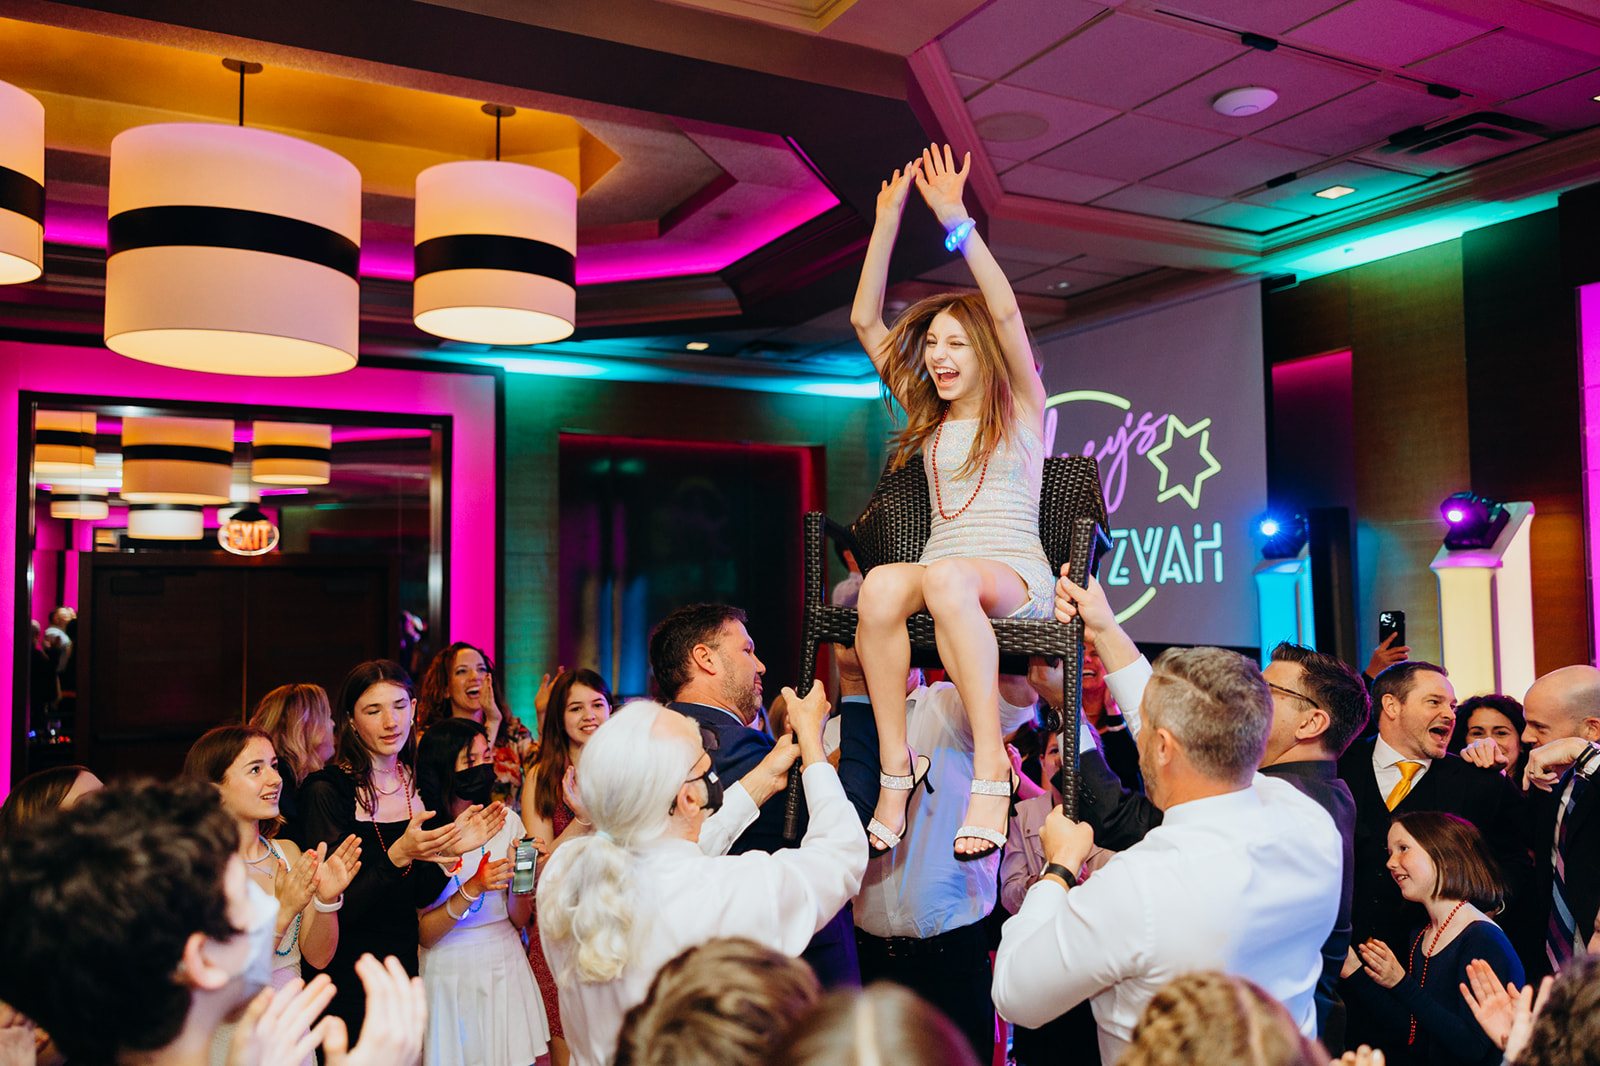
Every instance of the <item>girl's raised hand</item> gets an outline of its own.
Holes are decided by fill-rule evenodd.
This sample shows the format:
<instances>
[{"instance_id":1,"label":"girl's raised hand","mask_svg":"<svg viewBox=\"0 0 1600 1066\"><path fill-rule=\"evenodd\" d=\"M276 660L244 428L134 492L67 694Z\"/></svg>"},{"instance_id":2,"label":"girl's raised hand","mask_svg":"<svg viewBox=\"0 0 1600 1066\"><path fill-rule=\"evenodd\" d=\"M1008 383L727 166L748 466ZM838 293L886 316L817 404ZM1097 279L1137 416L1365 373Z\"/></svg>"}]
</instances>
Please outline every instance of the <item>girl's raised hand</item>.
<instances>
[{"instance_id":1,"label":"girl's raised hand","mask_svg":"<svg viewBox=\"0 0 1600 1066\"><path fill-rule=\"evenodd\" d=\"M955 165L952 149L947 143L941 150L936 144L925 149L915 176L917 187L938 219L947 229L968 217L963 201L964 188L971 162L970 152L966 153L959 171Z\"/></svg>"},{"instance_id":2,"label":"girl's raised hand","mask_svg":"<svg viewBox=\"0 0 1600 1066\"><path fill-rule=\"evenodd\" d=\"M278 863L274 878L274 894L280 905L279 918L279 936L286 930L288 925L310 901L315 890L318 870L323 855L316 849L302 853L297 861L287 870L282 863Z\"/></svg>"},{"instance_id":3,"label":"girl's raised hand","mask_svg":"<svg viewBox=\"0 0 1600 1066\"><path fill-rule=\"evenodd\" d=\"M891 217L897 221L903 210L915 175L921 162L914 160L906 165L904 169L897 169L891 178L882 183L877 200L877 212L880 217Z\"/></svg>"},{"instance_id":4,"label":"girl's raised hand","mask_svg":"<svg viewBox=\"0 0 1600 1066\"><path fill-rule=\"evenodd\" d=\"M329 855L322 861L316 884L317 897L325 904L331 904L341 896L359 870L361 849L359 838L352 833ZM326 842L318 846L319 851L326 848Z\"/></svg>"}]
</instances>

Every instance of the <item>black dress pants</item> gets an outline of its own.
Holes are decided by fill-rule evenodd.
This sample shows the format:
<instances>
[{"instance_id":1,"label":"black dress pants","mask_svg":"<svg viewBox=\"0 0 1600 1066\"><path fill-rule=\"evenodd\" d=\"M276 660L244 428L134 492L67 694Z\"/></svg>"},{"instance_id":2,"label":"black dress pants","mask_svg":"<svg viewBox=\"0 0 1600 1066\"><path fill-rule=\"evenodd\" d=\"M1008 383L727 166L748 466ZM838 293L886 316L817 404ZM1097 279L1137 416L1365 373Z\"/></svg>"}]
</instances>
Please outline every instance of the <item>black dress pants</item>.
<instances>
[{"instance_id":1,"label":"black dress pants","mask_svg":"<svg viewBox=\"0 0 1600 1066\"><path fill-rule=\"evenodd\" d=\"M995 1030L995 1015L991 996L992 974L987 938L982 920L930 938L877 937L857 928L856 939L862 984L886 979L908 988L942 1011L967 1037L980 1065L992 1062Z\"/></svg>"}]
</instances>

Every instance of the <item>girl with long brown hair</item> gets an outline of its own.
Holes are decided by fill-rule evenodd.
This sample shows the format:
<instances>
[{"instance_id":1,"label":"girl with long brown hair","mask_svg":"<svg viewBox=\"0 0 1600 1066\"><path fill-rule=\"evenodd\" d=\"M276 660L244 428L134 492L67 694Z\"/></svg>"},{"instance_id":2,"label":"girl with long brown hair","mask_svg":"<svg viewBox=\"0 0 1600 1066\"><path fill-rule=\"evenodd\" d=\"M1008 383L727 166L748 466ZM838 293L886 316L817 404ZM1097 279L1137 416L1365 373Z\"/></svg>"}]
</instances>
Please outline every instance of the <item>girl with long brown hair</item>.
<instances>
[{"instance_id":1,"label":"girl with long brown hair","mask_svg":"<svg viewBox=\"0 0 1600 1066\"><path fill-rule=\"evenodd\" d=\"M957 170L951 148L932 146L883 184L851 319L860 341L875 364L887 393L905 413L905 425L893 442L896 465L922 451L933 509L930 538L918 563L878 564L867 573L860 591L856 643L878 727L882 785L868 832L875 850L885 851L899 843L910 793L923 778L920 761L906 746L905 681L911 662L906 620L925 607L936 621L940 655L965 705L973 734L974 772L968 811L954 843L955 858L968 861L994 854L1004 843L1012 780L999 722L998 653L989 617L1049 618L1055 579L1038 536L1037 517L1044 458L1043 423L1046 397L1015 294L961 202L971 154ZM944 294L917 301L889 329L881 319L889 262L904 205L913 182L947 232L947 248L960 248L982 295Z\"/></svg>"},{"instance_id":2,"label":"girl with long brown hair","mask_svg":"<svg viewBox=\"0 0 1600 1066\"><path fill-rule=\"evenodd\" d=\"M562 842L587 830L566 801L565 789L589 738L611 716L611 695L603 678L591 669L561 670L550 684L548 697L540 723L540 745L536 760L527 773L523 787L522 816L525 828L546 858ZM528 925L529 960L543 999L550 1030L553 1066L567 1066L568 1050L560 1018L557 983L543 952L537 921Z\"/></svg>"},{"instance_id":3,"label":"girl with long brown hair","mask_svg":"<svg viewBox=\"0 0 1600 1066\"><path fill-rule=\"evenodd\" d=\"M455 641L435 656L422 679L418 696L419 735L438 721L453 717L470 719L485 726L494 760L496 782L492 798L517 811L525 773L531 766L538 747L531 731L506 707L505 695L491 659L485 651L465 641Z\"/></svg>"}]
</instances>

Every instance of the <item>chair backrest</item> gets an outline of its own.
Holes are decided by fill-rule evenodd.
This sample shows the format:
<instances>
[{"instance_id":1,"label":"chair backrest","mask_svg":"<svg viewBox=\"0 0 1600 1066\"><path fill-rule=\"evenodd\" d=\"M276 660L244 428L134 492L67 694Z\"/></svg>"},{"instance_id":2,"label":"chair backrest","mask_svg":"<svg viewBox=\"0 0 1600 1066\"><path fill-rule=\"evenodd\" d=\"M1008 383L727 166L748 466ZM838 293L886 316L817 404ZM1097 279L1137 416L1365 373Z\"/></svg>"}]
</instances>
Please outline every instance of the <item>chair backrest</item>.
<instances>
[{"instance_id":1,"label":"chair backrest","mask_svg":"<svg viewBox=\"0 0 1600 1066\"><path fill-rule=\"evenodd\" d=\"M922 455L913 455L898 471L887 464L874 493L850 530L861 550L857 554L857 563L863 573L879 563L918 562L931 531L931 507ZM1093 517L1103 530L1108 524L1097 462L1082 455L1047 458L1044 463L1039 526L1042 545L1055 573L1070 558L1072 527L1076 517Z\"/></svg>"}]
</instances>

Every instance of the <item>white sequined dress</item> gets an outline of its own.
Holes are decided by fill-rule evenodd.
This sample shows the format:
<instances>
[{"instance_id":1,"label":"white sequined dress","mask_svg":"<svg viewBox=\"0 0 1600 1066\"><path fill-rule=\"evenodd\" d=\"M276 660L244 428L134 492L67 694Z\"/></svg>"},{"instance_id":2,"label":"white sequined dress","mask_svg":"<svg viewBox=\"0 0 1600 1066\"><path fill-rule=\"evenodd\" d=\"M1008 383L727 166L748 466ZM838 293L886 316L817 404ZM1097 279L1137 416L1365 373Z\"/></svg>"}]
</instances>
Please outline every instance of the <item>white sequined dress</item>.
<instances>
[{"instance_id":1,"label":"white sequined dress","mask_svg":"<svg viewBox=\"0 0 1600 1066\"><path fill-rule=\"evenodd\" d=\"M966 479L956 476L971 450L980 423L977 419L946 420L938 444L938 469L935 473L931 444L923 456L932 507L931 533L919 562L924 565L952 558L984 558L1009 565L1026 584L1030 600L1008 617L1017 618L1051 618L1055 579L1038 534L1038 514L1045 447L1031 428L1017 421L1010 438L995 449L985 473L981 467ZM944 514L954 514L971 500L971 505L954 518L944 519L939 510L942 497Z\"/></svg>"}]
</instances>

